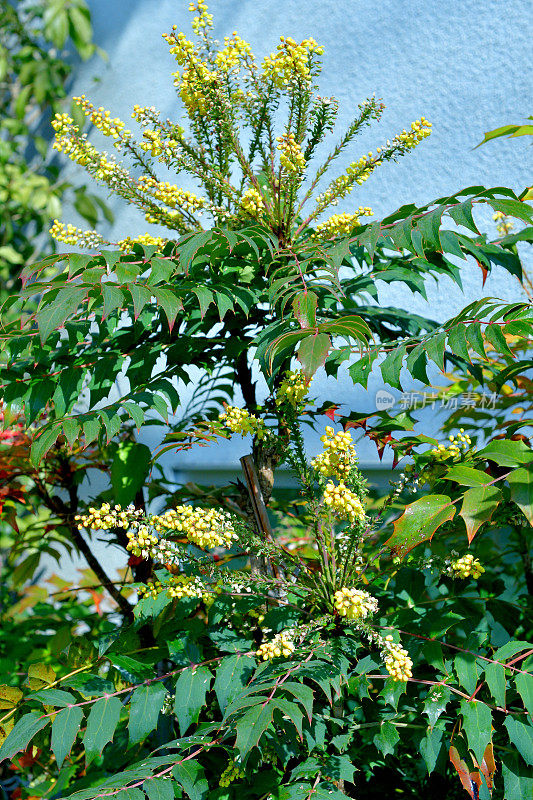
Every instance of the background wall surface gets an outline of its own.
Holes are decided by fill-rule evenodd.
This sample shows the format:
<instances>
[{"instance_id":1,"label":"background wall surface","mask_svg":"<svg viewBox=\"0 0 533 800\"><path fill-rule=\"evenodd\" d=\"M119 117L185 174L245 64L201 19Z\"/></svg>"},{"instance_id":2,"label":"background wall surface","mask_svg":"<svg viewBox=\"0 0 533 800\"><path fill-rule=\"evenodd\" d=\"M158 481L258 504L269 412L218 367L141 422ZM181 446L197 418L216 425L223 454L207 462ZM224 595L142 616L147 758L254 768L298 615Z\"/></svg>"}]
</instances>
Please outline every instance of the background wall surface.
<instances>
[{"instance_id":1,"label":"background wall surface","mask_svg":"<svg viewBox=\"0 0 533 800\"><path fill-rule=\"evenodd\" d=\"M340 102L339 133L352 119L358 102L375 92L388 106L381 122L366 130L337 164L339 172L353 159L372 149L424 114L433 124L433 134L408 157L382 167L339 208L340 212L361 204L373 207L377 219L408 202L423 204L471 185L508 186L519 192L531 180L532 150L524 139L494 142L475 150L485 131L512 122L520 122L533 112L533 12L531 0L372 0L213 0L209 8L215 15L215 35L220 39L236 30L251 43L258 58L274 50L281 34L300 40L311 35L325 48L321 95L335 95ZM169 73L177 67L160 35L174 24L190 35L187 2L172 0L89 0L98 44L108 52L108 63L96 59L78 68L71 93L86 93L92 101L128 121L133 104L157 106L165 117L178 118L180 110ZM473 262L464 267L463 291L446 279L428 286L428 301L400 286L381 288L380 301L444 320L482 293L510 300L522 296L518 283L505 272L497 270L482 289L480 270ZM216 449L210 448L186 455L187 463L177 460L177 469L209 471L212 475L233 466L249 445L240 441ZM112 198L115 224L100 231L113 239L158 229L147 225L139 212ZM354 409L373 410L376 390L383 384L375 369L366 393L346 377L335 389L335 399ZM363 464L377 465L375 446L361 444L360 454ZM331 398L334 384L325 379L315 381L317 393ZM428 409L422 424L436 429L436 410ZM495 229L488 209L479 224L494 233ZM65 220L77 222L76 215L67 211ZM101 145L97 131L89 137Z\"/></svg>"}]
</instances>

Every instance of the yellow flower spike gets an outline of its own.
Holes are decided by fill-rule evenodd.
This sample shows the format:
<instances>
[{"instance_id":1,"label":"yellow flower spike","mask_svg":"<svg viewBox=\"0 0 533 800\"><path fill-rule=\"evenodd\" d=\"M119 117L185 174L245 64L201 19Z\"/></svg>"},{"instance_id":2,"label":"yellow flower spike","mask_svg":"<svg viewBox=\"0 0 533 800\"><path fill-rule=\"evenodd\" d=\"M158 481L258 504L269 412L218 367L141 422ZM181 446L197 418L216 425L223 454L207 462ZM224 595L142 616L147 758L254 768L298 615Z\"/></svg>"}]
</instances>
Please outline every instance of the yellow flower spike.
<instances>
[{"instance_id":1,"label":"yellow flower spike","mask_svg":"<svg viewBox=\"0 0 533 800\"><path fill-rule=\"evenodd\" d=\"M340 615L352 620L365 619L367 616L376 612L378 607L377 600L365 591L354 588L345 587L335 592L333 604Z\"/></svg>"},{"instance_id":2,"label":"yellow flower spike","mask_svg":"<svg viewBox=\"0 0 533 800\"><path fill-rule=\"evenodd\" d=\"M293 635L291 631L283 631L277 635L269 642L264 642L255 653L261 660L271 660L279 656L288 657L295 651L295 646L293 640Z\"/></svg>"},{"instance_id":3,"label":"yellow flower spike","mask_svg":"<svg viewBox=\"0 0 533 800\"><path fill-rule=\"evenodd\" d=\"M471 554L465 554L465 555L451 562L450 567L451 574L455 577L464 579L471 577L476 580L486 571L479 561Z\"/></svg>"},{"instance_id":4,"label":"yellow flower spike","mask_svg":"<svg viewBox=\"0 0 533 800\"><path fill-rule=\"evenodd\" d=\"M360 499L357 495L347 488L345 484L341 482L336 486L331 480L326 486L323 497L324 503L339 520L346 520L353 524L357 521L363 521L365 518L365 511Z\"/></svg>"},{"instance_id":5,"label":"yellow flower spike","mask_svg":"<svg viewBox=\"0 0 533 800\"><path fill-rule=\"evenodd\" d=\"M235 433L240 433L243 437L249 434L255 435L259 439L265 438L266 430L265 422L254 415L249 413L248 410L230 406L227 406L224 412L219 413L219 418L229 430Z\"/></svg>"},{"instance_id":6,"label":"yellow flower spike","mask_svg":"<svg viewBox=\"0 0 533 800\"><path fill-rule=\"evenodd\" d=\"M301 372L293 371L288 371L277 392L275 400L277 406L281 406L283 403L287 403L297 408L303 404L309 391L310 381L306 380Z\"/></svg>"},{"instance_id":7,"label":"yellow flower spike","mask_svg":"<svg viewBox=\"0 0 533 800\"><path fill-rule=\"evenodd\" d=\"M391 677L395 681L406 681L412 677L412 669L413 663L405 649L400 644L393 641L391 636L387 636L383 641L383 649L385 666Z\"/></svg>"},{"instance_id":8,"label":"yellow flower spike","mask_svg":"<svg viewBox=\"0 0 533 800\"><path fill-rule=\"evenodd\" d=\"M336 477L341 479L347 475L356 461L356 453L352 438L350 433L342 431L335 434L334 430L330 425L325 428L326 433L320 438L324 448L324 452L316 456L311 462L311 466L321 474L326 477Z\"/></svg>"}]
</instances>

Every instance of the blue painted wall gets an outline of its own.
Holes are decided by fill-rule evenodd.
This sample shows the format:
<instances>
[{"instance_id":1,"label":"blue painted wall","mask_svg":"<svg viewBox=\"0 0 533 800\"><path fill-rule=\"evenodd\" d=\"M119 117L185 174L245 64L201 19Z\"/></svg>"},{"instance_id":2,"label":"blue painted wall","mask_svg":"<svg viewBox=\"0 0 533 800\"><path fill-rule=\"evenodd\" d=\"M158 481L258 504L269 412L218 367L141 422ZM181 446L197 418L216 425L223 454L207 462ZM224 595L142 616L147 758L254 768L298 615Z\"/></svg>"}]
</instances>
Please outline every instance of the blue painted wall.
<instances>
[{"instance_id":1,"label":"blue painted wall","mask_svg":"<svg viewBox=\"0 0 533 800\"><path fill-rule=\"evenodd\" d=\"M474 150L486 130L523 119L533 112L533 50L531 43L533 13L531 0L381 0L380 4L366 0L267 0L213 0L209 8L215 15L215 33L220 39L237 29L260 57L274 49L281 34L300 39L312 35L325 49L321 94L334 95L340 100L339 132L349 123L358 102L372 93L384 98L387 108L381 122L365 132L337 164L339 171L352 159L383 142L424 114L433 124L433 134L410 156L381 168L338 210L350 210L351 205L371 205L378 219L407 201L421 204L469 185L508 186L520 191L531 180L532 150L525 139L495 142ZM108 52L108 63L95 60L79 67L71 92L84 92L97 104L112 109L112 113L127 119L134 103L158 106L164 116L176 116L179 108L169 74L176 67L160 34L174 25L190 34L187 3L174 0L89 0L98 44ZM381 300L442 320L482 293L510 300L522 296L518 283L505 272L497 270L482 289L480 271L473 263L464 267L464 292L446 280L429 286L429 303L400 286L382 289ZM112 228L101 230L114 239L148 230L146 223L135 210L116 200L110 201L117 218ZM369 394L355 388L346 377L334 393L353 408L373 408L375 391L382 385L379 374L371 378ZM247 446L235 444L233 449L199 451L188 458L188 466L231 466ZM377 461L374 447L361 448L361 460L369 463ZM317 380L317 389L331 397L333 381ZM485 227L494 229L488 210L479 220ZM436 427L435 412L429 412L424 424ZM77 222L73 213L64 217Z\"/></svg>"}]
</instances>

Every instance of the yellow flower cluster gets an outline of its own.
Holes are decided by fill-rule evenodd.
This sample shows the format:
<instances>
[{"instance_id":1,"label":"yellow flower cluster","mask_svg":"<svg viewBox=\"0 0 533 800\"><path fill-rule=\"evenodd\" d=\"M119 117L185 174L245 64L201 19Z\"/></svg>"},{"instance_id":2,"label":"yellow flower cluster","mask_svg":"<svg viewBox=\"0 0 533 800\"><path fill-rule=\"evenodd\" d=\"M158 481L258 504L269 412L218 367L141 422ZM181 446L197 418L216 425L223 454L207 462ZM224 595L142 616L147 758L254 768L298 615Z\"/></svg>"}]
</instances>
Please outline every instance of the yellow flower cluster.
<instances>
[{"instance_id":1,"label":"yellow flower cluster","mask_svg":"<svg viewBox=\"0 0 533 800\"><path fill-rule=\"evenodd\" d=\"M247 213L256 218L265 207L263 199L259 191L254 187L250 187L242 194L240 202L241 208Z\"/></svg>"},{"instance_id":2,"label":"yellow flower cluster","mask_svg":"<svg viewBox=\"0 0 533 800\"><path fill-rule=\"evenodd\" d=\"M301 372L297 371L288 371L278 389L275 401L278 407L287 402L295 408L299 407L308 395L310 382L305 379Z\"/></svg>"},{"instance_id":3,"label":"yellow flower cluster","mask_svg":"<svg viewBox=\"0 0 533 800\"><path fill-rule=\"evenodd\" d=\"M198 577L188 577L184 575L178 575L169 577L168 582L163 585L160 581L156 581L138 588L139 599L147 597L156 598L161 592L166 591L169 597L178 599L187 598L195 598L200 599L209 604L213 601L213 595L202 582Z\"/></svg>"},{"instance_id":4,"label":"yellow flower cluster","mask_svg":"<svg viewBox=\"0 0 533 800\"><path fill-rule=\"evenodd\" d=\"M100 234L93 230L84 231L69 223L66 225L55 218L52 226L49 230L50 235L57 241L70 245L78 246L90 249L99 249L105 242L103 238Z\"/></svg>"},{"instance_id":5,"label":"yellow flower cluster","mask_svg":"<svg viewBox=\"0 0 533 800\"><path fill-rule=\"evenodd\" d=\"M325 433L321 438L324 448L324 452L316 456L311 462L311 466L324 476L329 477L333 476L341 479L349 473L356 459L356 453L350 432L339 431L336 435L332 426L326 426Z\"/></svg>"},{"instance_id":6,"label":"yellow flower cluster","mask_svg":"<svg viewBox=\"0 0 533 800\"><path fill-rule=\"evenodd\" d=\"M263 660L271 660L280 656L288 657L296 649L290 632L286 631L283 631L276 635L270 642L266 642L261 645L256 652L256 655Z\"/></svg>"},{"instance_id":7,"label":"yellow flower cluster","mask_svg":"<svg viewBox=\"0 0 533 800\"><path fill-rule=\"evenodd\" d=\"M240 433L243 437L249 434L255 435L259 439L264 438L266 431L265 423L247 410L231 406L227 406L224 412L219 413L219 418L229 430L235 433Z\"/></svg>"},{"instance_id":8,"label":"yellow flower cluster","mask_svg":"<svg viewBox=\"0 0 533 800\"><path fill-rule=\"evenodd\" d=\"M203 31L213 26L213 15L207 13L208 7L206 3L201 0L198 2L189 2L189 13L197 13L190 24L194 32L198 35Z\"/></svg>"},{"instance_id":9,"label":"yellow flower cluster","mask_svg":"<svg viewBox=\"0 0 533 800\"><path fill-rule=\"evenodd\" d=\"M182 32L176 33L177 27L173 26L172 34L162 34L164 38L170 46L170 53L174 55L179 65L185 67L182 74L178 72L172 73L174 77L174 85L178 88L180 96L190 116L197 113L204 116L208 111L208 103L207 90L217 83L217 72L209 69L202 59L195 46ZM212 15L205 15L205 20Z\"/></svg>"},{"instance_id":10,"label":"yellow flower cluster","mask_svg":"<svg viewBox=\"0 0 533 800\"><path fill-rule=\"evenodd\" d=\"M499 211L494 213L492 218L497 224L496 226L498 231L502 236L510 234L514 228L514 224L509 217L507 217L503 212Z\"/></svg>"},{"instance_id":11,"label":"yellow flower cluster","mask_svg":"<svg viewBox=\"0 0 533 800\"><path fill-rule=\"evenodd\" d=\"M245 777L245 772L239 768L232 759L220 777L219 784L220 788L226 788L234 781Z\"/></svg>"},{"instance_id":12,"label":"yellow flower cluster","mask_svg":"<svg viewBox=\"0 0 533 800\"><path fill-rule=\"evenodd\" d=\"M404 146L410 149L414 147L431 134L431 129L432 125L425 117L420 117L422 118L412 123L409 131L404 130L393 139L393 145L400 143Z\"/></svg>"},{"instance_id":13,"label":"yellow flower cluster","mask_svg":"<svg viewBox=\"0 0 533 800\"><path fill-rule=\"evenodd\" d=\"M165 529L184 533L190 542L203 549L211 549L217 547L230 547L237 536L232 521L231 515L227 512L211 509L194 508L190 506L181 505L172 510L166 512L162 515L154 515L149 519L157 532Z\"/></svg>"},{"instance_id":14,"label":"yellow flower cluster","mask_svg":"<svg viewBox=\"0 0 533 800\"><path fill-rule=\"evenodd\" d=\"M292 132L289 132L284 135L277 137L277 148L280 153L280 164L287 172L295 174L301 173L305 168L306 163L305 158L300 146L296 141Z\"/></svg>"},{"instance_id":15,"label":"yellow flower cluster","mask_svg":"<svg viewBox=\"0 0 533 800\"><path fill-rule=\"evenodd\" d=\"M470 577L477 580L485 571L479 560L475 558L472 554L465 554L465 555L451 562L450 568L454 577L462 578L464 579Z\"/></svg>"},{"instance_id":16,"label":"yellow flower cluster","mask_svg":"<svg viewBox=\"0 0 533 800\"><path fill-rule=\"evenodd\" d=\"M221 72L226 73L236 70L240 67L241 63L247 60L253 62L253 54L250 45L245 41L234 31L231 39L225 36L224 43L224 47L216 54L215 61L216 66Z\"/></svg>"},{"instance_id":17,"label":"yellow flower cluster","mask_svg":"<svg viewBox=\"0 0 533 800\"><path fill-rule=\"evenodd\" d=\"M338 519L347 520L353 525L357 520L361 521L365 519L365 511L360 499L357 495L347 488L345 484L341 482L336 486L331 480L326 486L324 493L324 503L333 513Z\"/></svg>"},{"instance_id":18,"label":"yellow flower cluster","mask_svg":"<svg viewBox=\"0 0 533 800\"><path fill-rule=\"evenodd\" d=\"M132 526L127 532L128 544L126 549L135 556L150 559L164 564L178 560L179 552L177 546L173 543L154 535L146 524Z\"/></svg>"},{"instance_id":19,"label":"yellow flower cluster","mask_svg":"<svg viewBox=\"0 0 533 800\"><path fill-rule=\"evenodd\" d=\"M99 509L92 507L89 508L89 513L85 515L76 515L75 520L78 524L79 529L106 530L110 530L116 528L121 528L126 529L136 522L143 516L143 512L130 505L124 510L118 503L112 507L109 503L104 503Z\"/></svg>"},{"instance_id":20,"label":"yellow flower cluster","mask_svg":"<svg viewBox=\"0 0 533 800\"><path fill-rule=\"evenodd\" d=\"M321 56L324 51L313 38L305 39L298 45L294 39L288 37L280 37L280 42L275 53L270 54L263 61L263 77L266 82L272 82L278 89L283 89L291 83L295 81L308 83L312 76L312 67L313 55Z\"/></svg>"},{"instance_id":21,"label":"yellow flower cluster","mask_svg":"<svg viewBox=\"0 0 533 800\"><path fill-rule=\"evenodd\" d=\"M160 251L168 241L168 239L161 237L155 237L147 233L145 233L133 238L127 237L117 242L118 247L124 252L130 252L132 249L135 243L148 246L155 245Z\"/></svg>"},{"instance_id":22,"label":"yellow flower cluster","mask_svg":"<svg viewBox=\"0 0 533 800\"><path fill-rule=\"evenodd\" d=\"M384 662L387 670L394 681L406 681L412 677L412 669L413 663L405 649L400 644L393 641L393 637L390 635L385 637L382 641L384 653Z\"/></svg>"},{"instance_id":23,"label":"yellow flower cluster","mask_svg":"<svg viewBox=\"0 0 533 800\"><path fill-rule=\"evenodd\" d=\"M430 452L438 460L445 460L449 458L458 458L463 453L468 451L472 443L470 437L464 433L464 429L462 427L457 437L450 435L449 437L450 445L439 444L437 448L433 448Z\"/></svg>"},{"instance_id":24,"label":"yellow flower cluster","mask_svg":"<svg viewBox=\"0 0 533 800\"><path fill-rule=\"evenodd\" d=\"M323 222L316 226L315 235L321 238L333 238L339 236L348 236L354 228L360 225L359 220L361 216L373 216L373 210L369 207L364 207L360 206L357 212L350 214L346 213L340 214L334 214Z\"/></svg>"},{"instance_id":25,"label":"yellow flower cluster","mask_svg":"<svg viewBox=\"0 0 533 800\"><path fill-rule=\"evenodd\" d=\"M124 142L129 142L132 137L131 131L127 130L123 121L118 118L111 118L110 112L101 107L97 109L87 100L85 94L78 97L73 97L73 101L79 106L95 126L99 130L106 136L116 139L115 146L120 148Z\"/></svg>"},{"instance_id":26,"label":"yellow flower cluster","mask_svg":"<svg viewBox=\"0 0 533 800\"><path fill-rule=\"evenodd\" d=\"M204 208L206 204L205 198L198 197L194 193L190 192L168 182L160 182L150 176L141 176L138 181L138 187L141 192L146 193L173 209L177 207L181 208L188 212L196 212Z\"/></svg>"},{"instance_id":27,"label":"yellow flower cluster","mask_svg":"<svg viewBox=\"0 0 533 800\"><path fill-rule=\"evenodd\" d=\"M334 599L334 606L341 616L354 620L365 619L368 615L376 612L378 607L377 600L365 591L354 588L343 587L342 589L335 592Z\"/></svg>"}]
</instances>

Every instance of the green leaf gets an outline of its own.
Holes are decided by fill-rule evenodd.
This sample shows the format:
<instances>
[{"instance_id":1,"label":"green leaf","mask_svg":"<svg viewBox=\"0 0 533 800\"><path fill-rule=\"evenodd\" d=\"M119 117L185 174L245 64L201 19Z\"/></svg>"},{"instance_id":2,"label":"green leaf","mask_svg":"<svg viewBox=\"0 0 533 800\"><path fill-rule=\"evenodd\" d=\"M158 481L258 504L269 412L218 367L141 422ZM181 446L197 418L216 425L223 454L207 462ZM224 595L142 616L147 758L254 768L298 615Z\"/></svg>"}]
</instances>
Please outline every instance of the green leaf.
<instances>
[{"instance_id":1,"label":"green leaf","mask_svg":"<svg viewBox=\"0 0 533 800\"><path fill-rule=\"evenodd\" d=\"M524 672L522 672L515 675L515 685L517 690L521 697L525 707L530 715L533 716L533 674Z\"/></svg>"},{"instance_id":2,"label":"green leaf","mask_svg":"<svg viewBox=\"0 0 533 800\"><path fill-rule=\"evenodd\" d=\"M314 698L313 692L311 688L304 684L291 681L285 681L283 684L283 690L291 694L303 705L310 723L311 723L312 719L313 700Z\"/></svg>"},{"instance_id":3,"label":"green leaf","mask_svg":"<svg viewBox=\"0 0 533 800\"><path fill-rule=\"evenodd\" d=\"M173 785L171 780L166 780L163 778L156 778L152 779L147 779L143 784L143 790L147 795L149 800L174 800L174 794Z\"/></svg>"},{"instance_id":4,"label":"green leaf","mask_svg":"<svg viewBox=\"0 0 533 800\"><path fill-rule=\"evenodd\" d=\"M132 695L130 711L129 730L129 738L130 744L134 744L145 739L148 734L156 727L161 709L167 692L165 686L160 682L154 682L154 683L137 688Z\"/></svg>"},{"instance_id":5,"label":"green leaf","mask_svg":"<svg viewBox=\"0 0 533 800\"><path fill-rule=\"evenodd\" d=\"M462 700L460 706L460 712L463 718L463 731L466 736L469 748L473 753L478 763L482 764L486 746L491 742L491 728L492 724L491 709L481 701L471 700Z\"/></svg>"},{"instance_id":6,"label":"green leaf","mask_svg":"<svg viewBox=\"0 0 533 800\"><path fill-rule=\"evenodd\" d=\"M155 296L158 303L162 308L167 318L170 331L172 331L178 312L183 309L183 305L180 299L170 290L159 287L153 287L151 293Z\"/></svg>"},{"instance_id":7,"label":"green leaf","mask_svg":"<svg viewBox=\"0 0 533 800\"><path fill-rule=\"evenodd\" d=\"M428 356L437 366L442 371L444 371L444 355L447 337L446 332L441 332L431 336L422 343L426 351Z\"/></svg>"},{"instance_id":8,"label":"green leaf","mask_svg":"<svg viewBox=\"0 0 533 800\"><path fill-rule=\"evenodd\" d=\"M238 654L226 657L221 662L216 672L214 688L221 711L224 713L229 703L233 701L241 689L245 686L251 675L255 667L255 660L251 657Z\"/></svg>"},{"instance_id":9,"label":"green leaf","mask_svg":"<svg viewBox=\"0 0 533 800\"><path fill-rule=\"evenodd\" d=\"M30 461L36 468L43 458L55 443L61 431L61 425L54 425L44 429L41 434L38 430L36 437L32 442L30 454Z\"/></svg>"},{"instance_id":10,"label":"green leaf","mask_svg":"<svg viewBox=\"0 0 533 800\"><path fill-rule=\"evenodd\" d=\"M272 717L273 707L272 703L262 704L257 702L252 708L247 711L237 723L236 728L237 733L236 742L236 747L243 758L257 745L261 737L272 722Z\"/></svg>"},{"instance_id":11,"label":"green leaf","mask_svg":"<svg viewBox=\"0 0 533 800\"><path fill-rule=\"evenodd\" d=\"M459 465L451 468L443 477L447 480L451 480L460 484L472 487L483 486L493 480L493 478L480 470L464 465Z\"/></svg>"},{"instance_id":12,"label":"green leaf","mask_svg":"<svg viewBox=\"0 0 533 800\"><path fill-rule=\"evenodd\" d=\"M86 293L85 289L75 286L69 286L58 291L56 297L50 301L46 294L41 301L39 308L36 314L36 319L42 344L44 344L52 331L63 326L65 320L77 310Z\"/></svg>"},{"instance_id":13,"label":"green leaf","mask_svg":"<svg viewBox=\"0 0 533 800\"><path fill-rule=\"evenodd\" d=\"M459 514L465 522L469 544L481 526L481 525L491 518L494 511L502 499L501 491L495 486L476 486L466 491L463 497L463 503Z\"/></svg>"},{"instance_id":14,"label":"green leaf","mask_svg":"<svg viewBox=\"0 0 533 800\"><path fill-rule=\"evenodd\" d=\"M533 135L533 125L515 125L509 124L484 133L484 139L473 149L476 149L491 140L502 137L513 137L525 135Z\"/></svg>"},{"instance_id":15,"label":"green leaf","mask_svg":"<svg viewBox=\"0 0 533 800\"><path fill-rule=\"evenodd\" d=\"M94 704L88 717L86 730L83 742L85 750L86 765L88 766L94 758L101 754L105 745L113 739L114 733L119 720L122 704L118 697L102 697Z\"/></svg>"},{"instance_id":16,"label":"green leaf","mask_svg":"<svg viewBox=\"0 0 533 800\"><path fill-rule=\"evenodd\" d=\"M0 748L0 762L6 759L11 760L18 752L26 750L29 743L37 733L45 727L51 720L47 717L43 717L39 712L32 712L20 718L15 725Z\"/></svg>"},{"instance_id":17,"label":"green leaf","mask_svg":"<svg viewBox=\"0 0 533 800\"><path fill-rule=\"evenodd\" d=\"M372 371L373 363L376 360L378 353L377 349L364 355L360 358L347 369L354 384L359 384L366 388L370 375Z\"/></svg>"},{"instance_id":18,"label":"green leaf","mask_svg":"<svg viewBox=\"0 0 533 800\"><path fill-rule=\"evenodd\" d=\"M518 505L523 512L527 520L533 525L533 464L526 467L522 467L514 470L506 477L510 488L511 499Z\"/></svg>"},{"instance_id":19,"label":"green leaf","mask_svg":"<svg viewBox=\"0 0 533 800\"><path fill-rule=\"evenodd\" d=\"M460 652L455 656L454 663L455 671L458 677L459 685L465 689L469 694L473 694L477 686L480 676L481 670L479 668L475 654L468 652Z\"/></svg>"},{"instance_id":20,"label":"green leaf","mask_svg":"<svg viewBox=\"0 0 533 800\"><path fill-rule=\"evenodd\" d=\"M507 714L504 724L507 730L511 744L515 746L525 761L529 766L533 765L533 726L525 722L523 722Z\"/></svg>"},{"instance_id":21,"label":"green leaf","mask_svg":"<svg viewBox=\"0 0 533 800\"><path fill-rule=\"evenodd\" d=\"M144 307L150 303L153 295L151 290L141 285L134 283L129 283L126 288L130 291L134 308L134 319L137 320Z\"/></svg>"},{"instance_id":22,"label":"green leaf","mask_svg":"<svg viewBox=\"0 0 533 800\"><path fill-rule=\"evenodd\" d=\"M301 328L314 328L316 325L316 312L318 297L314 292L310 291L297 293L293 298L292 305L294 314Z\"/></svg>"},{"instance_id":23,"label":"green leaf","mask_svg":"<svg viewBox=\"0 0 533 800\"><path fill-rule=\"evenodd\" d=\"M151 450L144 444L131 441L119 442L111 467L111 482L116 502L124 508L134 501L137 494L144 484L150 471L151 457Z\"/></svg>"},{"instance_id":24,"label":"green leaf","mask_svg":"<svg viewBox=\"0 0 533 800\"><path fill-rule=\"evenodd\" d=\"M55 756L58 768L61 768L64 760L70 751L73 745L80 728L83 718L83 713L81 708L77 706L73 706L65 708L58 712L52 724L51 749Z\"/></svg>"},{"instance_id":25,"label":"green leaf","mask_svg":"<svg viewBox=\"0 0 533 800\"><path fill-rule=\"evenodd\" d=\"M209 786L202 766L197 761L191 760L176 764L172 770L172 775L180 785L191 800L203 800L206 796L209 790Z\"/></svg>"},{"instance_id":26,"label":"green leaf","mask_svg":"<svg viewBox=\"0 0 533 800\"><path fill-rule=\"evenodd\" d=\"M184 736L191 723L198 720L199 713L205 702L205 698L210 687L212 675L208 668L204 666L195 666L185 670L180 674L176 684L174 710L178 720L181 735Z\"/></svg>"},{"instance_id":27,"label":"green leaf","mask_svg":"<svg viewBox=\"0 0 533 800\"><path fill-rule=\"evenodd\" d=\"M106 319L113 311L124 306L124 293L116 284L106 281L101 284L101 289L103 301L103 314L102 319Z\"/></svg>"},{"instance_id":28,"label":"green leaf","mask_svg":"<svg viewBox=\"0 0 533 800\"><path fill-rule=\"evenodd\" d=\"M533 451L521 440L502 440L493 440L484 448L476 453L477 457L491 460L500 466L511 467L516 467L529 462L533 461Z\"/></svg>"},{"instance_id":29,"label":"green leaf","mask_svg":"<svg viewBox=\"0 0 533 800\"><path fill-rule=\"evenodd\" d=\"M452 353L458 356L464 360L469 362L469 354L465 328L464 324L458 324L449 331L448 336L448 345Z\"/></svg>"},{"instance_id":30,"label":"green leaf","mask_svg":"<svg viewBox=\"0 0 533 800\"><path fill-rule=\"evenodd\" d=\"M445 522L452 519L455 514L455 507L451 502L450 498L444 495L429 495L419 499L407 506L403 514L394 522L394 533L385 543L397 556L402 557L415 547L423 542L431 540L436 530Z\"/></svg>"},{"instance_id":31,"label":"green leaf","mask_svg":"<svg viewBox=\"0 0 533 800\"><path fill-rule=\"evenodd\" d=\"M170 258L152 257L150 264L150 275L148 281L150 285L157 284L160 280L167 284L169 281L171 276L176 269L176 265Z\"/></svg>"},{"instance_id":32,"label":"green leaf","mask_svg":"<svg viewBox=\"0 0 533 800\"><path fill-rule=\"evenodd\" d=\"M490 324L485 327L484 335L487 341L492 344L496 351L507 356L514 357L512 352L502 331L500 325L496 324Z\"/></svg>"},{"instance_id":33,"label":"green leaf","mask_svg":"<svg viewBox=\"0 0 533 800\"><path fill-rule=\"evenodd\" d=\"M56 689L43 689L29 695L27 699L37 700L46 705L58 707L65 707L74 704L76 701L75 697L69 692Z\"/></svg>"},{"instance_id":34,"label":"green leaf","mask_svg":"<svg viewBox=\"0 0 533 800\"><path fill-rule=\"evenodd\" d=\"M382 721L379 732L373 737L373 741L376 747L382 752L384 756L394 753L397 744L400 738L396 728L390 721Z\"/></svg>"},{"instance_id":35,"label":"green leaf","mask_svg":"<svg viewBox=\"0 0 533 800\"><path fill-rule=\"evenodd\" d=\"M429 724L432 728L438 719L446 709L447 704L450 702L451 696L450 690L443 686L441 686L429 693L424 702L424 713L428 716Z\"/></svg>"},{"instance_id":36,"label":"green leaf","mask_svg":"<svg viewBox=\"0 0 533 800\"><path fill-rule=\"evenodd\" d=\"M429 727L425 736L420 743L420 751L425 762L429 775L433 772L442 747L442 741L444 732L442 729L435 727Z\"/></svg>"},{"instance_id":37,"label":"green leaf","mask_svg":"<svg viewBox=\"0 0 533 800\"><path fill-rule=\"evenodd\" d=\"M401 345L393 349L386 357L380 365L380 369L382 374L383 380L391 386L398 389L402 388L400 381L400 375L406 351L406 345Z\"/></svg>"},{"instance_id":38,"label":"green leaf","mask_svg":"<svg viewBox=\"0 0 533 800\"><path fill-rule=\"evenodd\" d=\"M319 333L308 336L301 341L297 356L302 365L302 372L307 379L311 378L322 365L323 367L331 346L331 340L328 334L323 333Z\"/></svg>"},{"instance_id":39,"label":"green leaf","mask_svg":"<svg viewBox=\"0 0 533 800\"><path fill-rule=\"evenodd\" d=\"M499 706L505 708L506 700L506 684L505 669L502 664L488 662L484 662L485 680L494 699Z\"/></svg>"},{"instance_id":40,"label":"green leaf","mask_svg":"<svg viewBox=\"0 0 533 800\"><path fill-rule=\"evenodd\" d=\"M523 765L517 753L502 753L502 773L504 784L504 797L509 800L530 800L533 795L533 773L531 769Z\"/></svg>"},{"instance_id":41,"label":"green leaf","mask_svg":"<svg viewBox=\"0 0 533 800\"><path fill-rule=\"evenodd\" d=\"M201 286L197 286L192 289L198 300L200 309L200 314L203 319L207 310L210 304L214 302L214 296L212 292L205 287Z\"/></svg>"}]
</instances>

